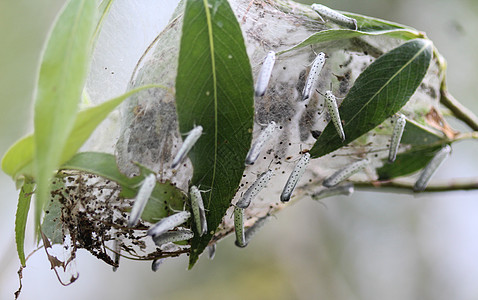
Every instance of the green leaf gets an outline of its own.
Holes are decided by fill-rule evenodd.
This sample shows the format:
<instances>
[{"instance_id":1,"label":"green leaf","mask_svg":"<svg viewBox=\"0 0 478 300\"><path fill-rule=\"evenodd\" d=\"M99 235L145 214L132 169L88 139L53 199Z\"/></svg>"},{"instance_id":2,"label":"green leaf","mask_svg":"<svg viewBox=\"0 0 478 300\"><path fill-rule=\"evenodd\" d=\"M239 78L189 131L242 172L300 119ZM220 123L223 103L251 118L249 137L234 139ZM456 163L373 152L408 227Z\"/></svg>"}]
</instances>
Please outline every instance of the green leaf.
<instances>
[{"instance_id":1,"label":"green leaf","mask_svg":"<svg viewBox=\"0 0 478 300\"><path fill-rule=\"evenodd\" d=\"M78 109L90 59L90 44L95 27L97 10L95 1L83 0L77 0L68 2L60 14L51 32L42 57L36 92L36 96L34 108L34 123L35 133L34 138L35 152L34 169L37 185L35 215L35 224L39 225L42 206L47 201L51 177L60 164L61 155L64 150L67 139L73 127Z\"/></svg>"},{"instance_id":2,"label":"green leaf","mask_svg":"<svg viewBox=\"0 0 478 300\"><path fill-rule=\"evenodd\" d=\"M22 266L25 267L26 263L24 251L24 247L25 231L28 213L29 211L32 193L33 193L34 185L31 181L27 180L22 187L20 191L15 221L15 237L18 255Z\"/></svg>"},{"instance_id":3,"label":"green leaf","mask_svg":"<svg viewBox=\"0 0 478 300\"><path fill-rule=\"evenodd\" d=\"M253 125L253 82L251 69L240 27L232 10L226 0L206 0L202 1L188 0L185 9L176 85L176 101L180 130L185 133L197 125L202 125L204 129L203 134L189 154L194 170L191 184L198 185L210 191L203 194L206 209L209 232L201 237L197 233L192 241L189 268L193 266L211 238L211 234L219 225L232 199L239 184L245 167L244 162L252 137L250 132Z\"/></svg>"},{"instance_id":4,"label":"green leaf","mask_svg":"<svg viewBox=\"0 0 478 300\"><path fill-rule=\"evenodd\" d=\"M63 240L64 236L62 228L62 224L61 220L62 212L61 208L62 206L60 202L61 198L59 194L60 192L64 195L61 196L67 197L69 195L64 191L65 185L64 179L58 176L53 179L51 190L51 194L52 196L49 203L45 209L45 213L41 227L42 233L49 239L52 244L63 244Z\"/></svg>"},{"instance_id":5,"label":"green leaf","mask_svg":"<svg viewBox=\"0 0 478 300\"><path fill-rule=\"evenodd\" d=\"M349 17L354 18L357 22L358 30L366 32L375 32L385 30L406 30L412 34L417 35L424 36L415 29L411 27L397 23L377 18L347 12L343 12L343 14Z\"/></svg>"},{"instance_id":6,"label":"green leaf","mask_svg":"<svg viewBox=\"0 0 478 300\"><path fill-rule=\"evenodd\" d=\"M295 46L277 53L278 55L312 45L327 42L354 38L362 36L387 36L400 39L407 40L419 38L424 38L423 34L413 28L404 26L399 24L361 15L346 13L346 15L356 19L358 26L358 30L344 29L332 29L320 31L310 36L306 39Z\"/></svg>"},{"instance_id":7,"label":"green leaf","mask_svg":"<svg viewBox=\"0 0 478 300\"><path fill-rule=\"evenodd\" d=\"M431 146L426 148L420 147L413 148L406 152L397 155L396 160L391 164L385 163L383 167L377 169L378 180L389 180L398 177L408 175L417 171L425 167L428 163L443 146Z\"/></svg>"},{"instance_id":8,"label":"green leaf","mask_svg":"<svg viewBox=\"0 0 478 300\"><path fill-rule=\"evenodd\" d=\"M96 27L93 35L92 42L93 46L96 42L103 24L104 19L105 19L108 14L112 4L113 4L113 0L102 0L98 7L98 17Z\"/></svg>"},{"instance_id":9,"label":"green leaf","mask_svg":"<svg viewBox=\"0 0 478 300\"><path fill-rule=\"evenodd\" d=\"M141 216L141 219L152 223L156 223L162 218L166 217L175 212L172 210L183 210L184 205L187 201L187 195L181 190L177 188L174 184L169 181L157 183L149 199Z\"/></svg>"},{"instance_id":10,"label":"green leaf","mask_svg":"<svg viewBox=\"0 0 478 300\"><path fill-rule=\"evenodd\" d=\"M377 169L378 179L381 180L389 180L398 177L408 175L423 168L435 155L443 146L443 144L449 142L446 138L417 123L412 120L407 120L407 121L401 141L401 145L408 145L412 146L410 149L398 155L394 163L389 163L387 158L383 160L384 164L381 168Z\"/></svg>"},{"instance_id":11,"label":"green leaf","mask_svg":"<svg viewBox=\"0 0 478 300\"><path fill-rule=\"evenodd\" d=\"M369 32L356 30L346 29L331 29L318 32L310 36L306 39L295 46L291 48L281 51L277 53L278 55L305 47L311 45L332 41L339 40L348 39L363 36L381 36L386 35L394 38L398 38L406 40L414 39L422 37L422 34L405 29L378 30Z\"/></svg>"},{"instance_id":12,"label":"green leaf","mask_svg":"<svg viewBox=\"0 0 478 300\"><path fill-rule=\"evenodd\" d=\"M401 139L401 144L406 144L416 146L435 146L444 142L445 139L443 135L444 134L440 135L436 132L412 120L408 119Z\"/></svg>"},{"instance_id":13,"label":"green leaf","mask_svg":"<svg viewBox=\"0 0 478 300\"><path fill-rule=\"evenodd\" d=\"M86 141L100 123L120 104L134 94L143 90L150 88L165 88L164 86L158 85L146 85L132 90L120 96L107 101L97 106L88 108L79 112L76 119L72 130L68 138L59 163L63 163L71 158ZM21 175L34 176L33 171L34 143L32 134L16 142L7 152L2 159L2 168L5 173L15 179Z\"/></svg>"},{"instance_id":14,"label":"green leaf","mask_svg":"<svg viewBox=\"0 0 478 300\"><path fill-rule=\"evenodd\" d=\"M129 91L117 97L107 101L101 104L84 110L79 112L75 121L73 129L66 142L66 146L61 156L60 165L68 160L75 154L104 119L120 104L134 94L143 90L151 88L162 88L166 89L163 85L150 85L146 85Z\"/></svg>"},{"instance_id":15,"label":"green leaf","mask_svg":"<svg viewBox=\"0 0 478 300\"><path fill-rule=\"evenodd\" d=\"M134 194L134 186L138 186L143 179L139 177L130 178L123 174L119 171L116 162L115 157L111 154L95 152L81 152L72 157L72 158L61 166L60 170L78 170L97 175L114 181L123 187L124 191L128 196Z\"/></svg>"},{"instance_id":16,"label":"green leaf","mask_svg":"<svg viewBox=\"0 0 478 300\"><path fill-rule=\"evenodd\" d=\"M383 55L375 61L364 71L360 74L339 108L339 113L343 121L346 140L342 142L331 121L326 127L310 151L312 158L321 157L353 141L369 131L400 110L408 101L425 76L432 57L432 44L429 40L417 39L408 42Z\"/></svg>"},{"instance_id":17,"label":"green leaf","mask_svg":"<svg viewBox=\"0 0 478 300\"><path fill-rule=\"evenodd\" d=\"M2 170L7 174L12 177L12 179L16 180L22 175L26 175L32 177L34 176L33 171L33 165L32 165L34 154L34 144L33 135L29 135L19 140L9 148L5 154L2 159Z\"/></svg>"},{"instance_id":18,"label":"green leaf","mask_svg":"<svg viewBox=\"0 0 478 300\"><path fill-rule=\"evenodd\" d=\"M66 163L61 166L61 170L79 170L90 174L94 174L116 182L121 186L121 196L128 198L134 198L138 191L141 183L148 174L153 172L140 165L142 171L140 175L130 178L121 173L118 169L114 155L95 152L83 152L77 154ZM171 209L177 210L182 209L186 199L186 195L169 181L157 183L142 215L143 220L156 223L159 219L167 216Z\"/></svg>"}]
</instances>

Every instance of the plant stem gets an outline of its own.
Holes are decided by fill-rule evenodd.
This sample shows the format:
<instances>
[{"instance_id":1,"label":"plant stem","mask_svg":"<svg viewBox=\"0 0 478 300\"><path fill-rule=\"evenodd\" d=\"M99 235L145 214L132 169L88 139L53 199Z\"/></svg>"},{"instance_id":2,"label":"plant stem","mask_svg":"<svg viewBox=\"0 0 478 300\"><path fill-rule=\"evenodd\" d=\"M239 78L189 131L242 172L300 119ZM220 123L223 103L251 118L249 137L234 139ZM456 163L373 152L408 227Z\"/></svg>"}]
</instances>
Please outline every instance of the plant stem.
<instances>
[{"instance_id":1,"label":"plant stem","mask_svg":"<svg viewBox=\"0 0 478 300\"><path fill-rule=\"evenodd\" d=\"M454 142L457 141L472 139L478 139L478 131L473 131L475 132L460 133L455 136L453 140Z\"/></svg>"},{"instance_id":2,"label":"plant stem","mask_svg":"<svg viewBox=\"0 0 478 300\"><path fill-rule=\"evenodd\" d=\"M464 190L474 190L478 189L478 177L471 177L473 178L468 178L448 180L431 182L423 192L444 192ZM390 181L384 182L355 182L354 186L359 189L364 190L381 191L398 193L396 192L413 194L413 182L409 182L394 180Z\"/></svg>"},{"instance_id":3,"label":"plant stem","mask_svg":"<svg viewBox=\"0 0 478 300\"><path fill-rule=\"evenodd\" d=\"M453 112L453 113L458 119L462 121L475 131L478 130L478 117L470 110L464 106L451 95L448 91L446 84L446 77L444 74L443 77L440 89L440 102Z\"/></svg>"}]
</instances>

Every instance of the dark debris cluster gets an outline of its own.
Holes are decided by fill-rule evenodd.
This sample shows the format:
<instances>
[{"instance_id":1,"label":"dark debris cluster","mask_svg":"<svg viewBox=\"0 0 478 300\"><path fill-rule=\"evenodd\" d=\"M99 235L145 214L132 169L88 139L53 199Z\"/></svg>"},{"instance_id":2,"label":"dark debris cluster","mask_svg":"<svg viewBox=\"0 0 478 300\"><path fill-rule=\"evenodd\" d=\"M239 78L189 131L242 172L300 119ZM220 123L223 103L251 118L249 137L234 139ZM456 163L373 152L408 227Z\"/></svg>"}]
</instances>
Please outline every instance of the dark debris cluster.
<instances>
[{"instance_id":1,"label":"dark debris cluster","mask_svg":"<svg viewBox=\"0 0 478 300\"><path fill-rule=\"evenodd\" d=\"M119 260L118 255L136 260L152 260L179 255L183 253L187 253L189 249L179 247L163 251L152 243L146 233L149 226L141 222L133 228L127 227L128 211L131 207L132 201L121 196L121 189L118 184L95 175L76 172L72 173L63 172L55 179L51 193L51 207L55 201L60 204L60 210L58 216L50 216L55 224L55 237L61 232L62 242L65 248L70 248L72 255L79 249L83 249L117 269ZM54 210L47 209L46 214L53 214ZM115 240L118 245L119 253L114 246ZM49 239L53 241L53 237L47 235Z\"/></svg>"}]
</instances>

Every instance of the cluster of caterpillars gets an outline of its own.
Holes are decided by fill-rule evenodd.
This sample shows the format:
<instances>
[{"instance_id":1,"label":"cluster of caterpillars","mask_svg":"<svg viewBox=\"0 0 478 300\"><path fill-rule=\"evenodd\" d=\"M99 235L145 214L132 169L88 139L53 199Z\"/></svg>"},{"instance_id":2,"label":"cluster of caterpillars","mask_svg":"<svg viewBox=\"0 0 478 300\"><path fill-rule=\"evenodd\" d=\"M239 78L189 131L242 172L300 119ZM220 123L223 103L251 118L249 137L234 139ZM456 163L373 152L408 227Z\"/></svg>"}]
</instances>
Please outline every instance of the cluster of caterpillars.
<instances>
[{"instance_id":1,"label":"cluster of caterpillars","mask_svg":"<svg viewBox=\"0 0 478 300\"><path fill-rule=\"evenodd\" d=\"M236 204L234 210L234 222L236 237L236 245L240 247L246 247L250 239L265 222L268 218L269 214L257 220L253 225L244 231L244 209L248 207L253 199L268 183L272 175L272 171L268 170L260 175ZM370 164L369 158L365 158L342 168L323 180L323 186L327 188L310 196L315 199L319 199L335 195L350 195L354 191L353 184L338 185ZM431 177L451 151L451 147L447 145L442 148L422 171L414 187L414 191L424 191ZM310 154L305 152L298 161L291 173L285 185L280 198L282 202L288 202L297 184L305 171L310 160ZM260 97L265 95L272 73L277 54L273 51L268 51L256 81L255 90L255 96ZM304 101L310 98L313 92L326 61L326 53L320 52L313 61L303 90L301 100ZM324 18L337 24L354 30L358 29L357 21L320 4L312 4L311 8L318 13L321 19L325 22ZM390 143L388 160L391 164L395 161L401 139L406 123L406 117L402 114L397 114L394 118L395 123ZM343 142L346 138L340 116L336 99L329 89L324 95L326 106L336 131ZM272 120L261 133L251 148L246 159L246 165L254 163L261 151L262 147L273 134L277 124Z\"/></svg>"},{"instance_id":2,"label":"cluster of caterpillars","mask_svg":"<svg viewBox=\"0 0 478 300\"><path fill-rule=\"evenodd\" d=\"M271 217L269 213L258 219L250 228L244 229L244 211L267 185L273 175L273 171L269 168L256 179L234 206L234 224L236 239L235 244L239 247L247 246L252 237L265 223ZM172 242L190 240L194 235L192 230L185 228L173 229L185 223L191 216L190 211L181 211L160 220L147 231L157 246ZM348 165L323 180L322 185L327 188L310 196L314 199L319 199L336 195L350 195L354 189L353 184L349 183L341 184L345 180L362 170L370 164L370 160L366 158ZM134 227L137 223L156 184L157 179L155 174L150 174L144 180L134 202L128 223L128 227ZM193 220L197 231L201 236L207 232L207 223L204 205L200 191L194 184L189 191L189 197ZM280 200L285 203L290 200L294 190L308 166L311 157L309 153L304 151L292 171L281 193ZM425 189L431 177L438 167L451 152L451 147L446 144L436 155L423 170L414 187L414 191L421 191ZM272 74L277 54L273 51L268 51L258 76L255 87L255 96L260 97L265 95ZM275 121L270 121L252 145L245 159L245 165L252 165L258 158L264 146L279 126ZM314 90L326 60L326 53L320 52L313 61L301 96L302 101L309 99ZM326 19L340 25L354 30L358 29L357 21L322 5L314 4L310 7L318 13L322 20ZM394 118L394 127L391 139L388 159L391 164L395 161L401 139L406 123L406 117L398 113ZM335 96L329 89L324 95L326 106L336 130L342 141L346 139ZM202 134L202 126L195 126L187 136L172 163L172 168L176 168L184 159ZM209 257L213 258L216 250L215 244L209 247ZM152 268L155 272L163 259L153 261Z\"/></svg>"}]
</instances>

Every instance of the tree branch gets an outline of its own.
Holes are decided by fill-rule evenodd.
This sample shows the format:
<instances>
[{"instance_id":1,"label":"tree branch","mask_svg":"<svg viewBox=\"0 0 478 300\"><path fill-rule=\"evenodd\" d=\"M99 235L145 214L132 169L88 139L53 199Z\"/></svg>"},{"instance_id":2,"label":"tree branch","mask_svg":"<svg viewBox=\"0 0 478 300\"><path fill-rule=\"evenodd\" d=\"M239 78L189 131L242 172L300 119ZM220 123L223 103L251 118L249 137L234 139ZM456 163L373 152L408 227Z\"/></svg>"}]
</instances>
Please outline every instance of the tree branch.
<instances>
[{"instance_id":1,"label":"tree branch","mask_svg":"<svg viewBox=\"0 0 478 300\"><path fill-rule=\"evenodd\" d=\"M455 136L453 140L454 142L457 141L473 139L478 139L478 131L473 131L475 132L460 133Z\"/></svg>"},{"instance_id":2,"label":"tree branch","mask_svg":"<svg viewBox=\"0 0 478 300\"><path fill-rule=\"evenodd\" d=\"M446 84L446 77L444 74L443 77L440 89L440 102L453 112L453 113L457 118L465 123L474 130L478 130L478 117L470 110L464 106L453 97L448 91Z\"/></svg>"},{"instance_id":3,"label":"tree branch","mask_svg":"<svg viewBox=\"0 0 478 300\"><path fill-rule=\"evenodd\" d=\"M466 190L473 190L478 189L478 177L474 177L472 178L467 178L448 180L439 181L431 182L423 192L444 192ZM414 183L405 181L393 180L394 181L380 182L354 182L355 187L361 190L367 190L376 191L379 189L385 192L403 193L414 194L413 189Z\"/></svg>"}]
</instances>

